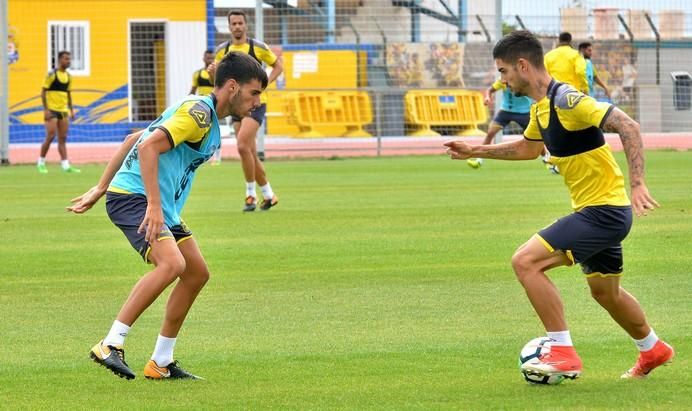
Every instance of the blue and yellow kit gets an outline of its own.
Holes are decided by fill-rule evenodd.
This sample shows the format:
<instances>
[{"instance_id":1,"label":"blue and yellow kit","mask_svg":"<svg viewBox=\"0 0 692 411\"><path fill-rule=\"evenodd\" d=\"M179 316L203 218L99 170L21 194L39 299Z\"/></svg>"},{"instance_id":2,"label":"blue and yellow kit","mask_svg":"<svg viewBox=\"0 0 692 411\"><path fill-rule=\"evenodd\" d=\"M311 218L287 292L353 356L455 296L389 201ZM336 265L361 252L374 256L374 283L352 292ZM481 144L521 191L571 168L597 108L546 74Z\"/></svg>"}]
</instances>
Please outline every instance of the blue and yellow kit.
<instances>
[{"instance_id":1,"label":"blue and yellow kit","mask_svg":"<svg viewBox=\"0 0 692 411\"><path fill-rule=\"evenodd\" d=\"M152 122L129 152L107 190L114 193L146 195L141 175L138 153L138 145L147 139L158 128L166 134L172 149L161 154L158 160L158 175L162 207L165 223L169 228L181 224L180 214L188 196L197 168L209 159L221 143L219 125L215 109L215 97L190 95L166 109L158 119Z\"/></svg>"},{"instance_id":2,"label":"blue and yellow kit","mask_svg":"<svg viewBox=\"0 0 692 411\"><path fill-rule=\"evenodd\" d=\"M517 96L509 89L505 83L498 79L490 86L497 91L502 90L503 94L501 110L512 113L524 114L529 113L531 105L533 104L533 100L529 97L525 96Z\"/></svg>"}]
</instances>

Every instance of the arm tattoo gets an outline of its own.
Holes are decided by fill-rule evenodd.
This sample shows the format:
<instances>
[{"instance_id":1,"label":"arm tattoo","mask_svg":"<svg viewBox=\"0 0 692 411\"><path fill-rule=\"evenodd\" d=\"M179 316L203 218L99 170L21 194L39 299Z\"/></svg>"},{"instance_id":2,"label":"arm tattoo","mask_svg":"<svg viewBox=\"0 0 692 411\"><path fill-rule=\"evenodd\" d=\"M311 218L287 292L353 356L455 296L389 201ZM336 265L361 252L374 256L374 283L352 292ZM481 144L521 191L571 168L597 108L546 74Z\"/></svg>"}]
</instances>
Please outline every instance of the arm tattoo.
<instances>
[{"instance_id":1,"label":"arm tattoo","mask_svg":"<svg viewBox=\"0 0 692 411\"><path fill-rule=\"evenodd\" d=\"M491 145L486 145L480 146L483 157L495 159L510 160L523 160L532 159L537 157L541 147L543 146L542 142L535 144L524 139L521 139L516 141Z\"/></svg>"},{"instance_id":2,"label":"arm tattoo","mask_svg":"<svg viewBox=\"0 0 692 411\"><path fill-rule=\"evenodd\" d=\"M628 162L630 180L630 184L633 188L644 184L644 156L642 139L641 138L639 125L625 113L619 109L615 108L610 114L606 120L603 129L608 132L615 132L619 134Z\"/></svg>"}]
</instances>

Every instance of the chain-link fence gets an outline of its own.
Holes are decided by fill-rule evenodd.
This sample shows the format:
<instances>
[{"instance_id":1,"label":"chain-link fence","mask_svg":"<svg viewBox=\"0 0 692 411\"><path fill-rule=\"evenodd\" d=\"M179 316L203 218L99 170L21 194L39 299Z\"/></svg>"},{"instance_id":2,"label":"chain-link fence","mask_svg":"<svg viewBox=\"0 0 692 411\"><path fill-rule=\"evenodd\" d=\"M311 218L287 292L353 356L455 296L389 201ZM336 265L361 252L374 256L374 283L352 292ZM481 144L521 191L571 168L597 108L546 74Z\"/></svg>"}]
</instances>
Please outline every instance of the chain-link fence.
<instances>
[{"instance_id":1,"label":"chain-link fence","mask_svg":"<svg viewBox=\"0 0 692 411\"><path fill-rule=\"evenodd\" d=\"M528 13L497 16L498 2L506 11L511 0L500 2L373 0L270 0L262 11L263 31L262 40L283 60L283 74L268 88L268 137L406 136L424 129L444 135L483 130L492 112L468 111L469 103L462 103L461 91L483 91L498 77L490 51L499 36L517 28L537 32L547 51L555 46L560 31L571 31L574 45L587 41L593 44L592 63L609 92L597 86L592 92L596 99L613 101L640 122L645 133L692 132L690 101L692 54L692 14L683 1L678 9L662 9L652 0L650 10L598 7L598 1L570 2L586 6L556 8L553 16ZM203 52L230 38L227 13L240 2L165 0L136 1L36 0L2 0L8 7L8 70L4 70L9 86L8 100L9 142L13 145L40 143L45 137L41 91L57 51L66 50L73 54L71 94L76 113L70 129L70 142L119 142L128 132L142 127L155 118L161 110L190 91L194 72L203 67ZM255 34L256 9L252 1L245 9L251 38ZM428 90L431 97L422 102L410 92ZM443 119L426 125L419 124L425 116Z\"/></svg>"}]
</instances>

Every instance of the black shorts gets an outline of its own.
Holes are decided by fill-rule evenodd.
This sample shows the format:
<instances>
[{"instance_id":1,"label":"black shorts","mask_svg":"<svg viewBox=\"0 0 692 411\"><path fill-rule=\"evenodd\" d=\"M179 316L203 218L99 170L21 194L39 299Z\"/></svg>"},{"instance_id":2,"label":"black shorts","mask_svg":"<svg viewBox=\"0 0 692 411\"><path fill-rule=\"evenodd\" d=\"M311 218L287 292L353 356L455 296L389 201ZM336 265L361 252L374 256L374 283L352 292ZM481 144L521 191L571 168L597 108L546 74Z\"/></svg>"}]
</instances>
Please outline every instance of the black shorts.
<instances>
[{"instance_id":1,"label":"black shorts","mask_svg":"<svg viewBox=\"0 0 692 411\"><path fill-rule=\"evenodd\" d=\"M260 126L262 125L264 120L266 116L267 107L265 103L262 103L259 107L254 110L250 111L250 117L257 121ZM239 122L243 119L241 117L232 116L232 122Z\"/></svg>"},{"instance_id":2,"label":"black shorts","mask_svg":"<svg viewBox=\"0 0 692 411\"><path fill-rule=\"evenodd\" d=\"M62 120L68 118L68 114L67 112L63 112L51 110L49 110L49 117L46 119L49 120L55 118L58 120Z\"/></svg>"},{"instance_id":3,"label":"black shorts","mask_svg":"<svg viewBox=\"0 0 692 411\"><path fill-rule=\"evenodd\" d=\"M145 232L139 233L138 230L144 218L147 207L147 200L145 196L140 194L123 194L111 192L107 192L106 197L106 210L109 217L116 226L121 229L130 243L137 252L141 255L145 262L150 262L148 255L150 251L150 245L145 239ZM181 224L170 227L164 226L158 236L158 241L168 238L172 238L178 243L192 237L192 233L181 220Z\"/></svg>"},{"instance_id":4,"label":"black shorts","mask_svg":"<svg viewBox=\"0 0 692 411\"><path fill-rule=\"evenodd\" d=\"M630 230L632 223L632 211L630 206L592 206L583 209L568 216L562 218L538 233L544 244L550 251L559 250L564 251L572 261L580 264L584 274L620 274L623 270L623 262L621 241L626 237Z\"/></svg>"},{"instance_id":5,"label":"black shorts","mask_svg":"<svg viewBox=\"0 0 692 411\"><path fill-rule=\"evenodd\" d=\"M530 113L516 113L500 110L495 116L492 121L491 125L494 124L499 126L503 128L507 126L511 122L516 122L524 131L527 127L530 119Z\"/></svg>"}]
</instances>

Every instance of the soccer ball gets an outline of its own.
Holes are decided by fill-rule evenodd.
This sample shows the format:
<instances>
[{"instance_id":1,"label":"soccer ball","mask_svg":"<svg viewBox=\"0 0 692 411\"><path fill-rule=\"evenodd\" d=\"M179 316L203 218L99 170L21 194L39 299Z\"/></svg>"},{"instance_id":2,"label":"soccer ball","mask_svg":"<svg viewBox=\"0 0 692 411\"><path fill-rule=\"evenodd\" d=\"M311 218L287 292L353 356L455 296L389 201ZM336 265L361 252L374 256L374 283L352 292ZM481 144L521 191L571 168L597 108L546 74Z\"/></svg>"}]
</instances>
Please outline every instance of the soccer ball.
<instances>
[{"instance_id":1,"label":"soccer ball","mask_svg":"<svg viewBox=\"0 0 692 411\"><path fill-rule=\"evenodd\" d=\"M546 337L537 337L526 343L522 349L519 356L519 365L521 373L526 381L531 384L556 385L561 383L564 379L564 377L559 375L538 375L530 373L522 369L522 365L527 362L540 356L540 355L549 353L551 348L551 340Z\"/></svg>"},{"instance_id":2,"label":"soccer ball","mask_svg":"<svg viewBox=\"0 0 692 411\"><path fill-rule=\"evenodd\" d=\"M467 162L468 166L474 169L479 169L482 165L482 159L468 159Z\"/></svg>"}]
</instances>

